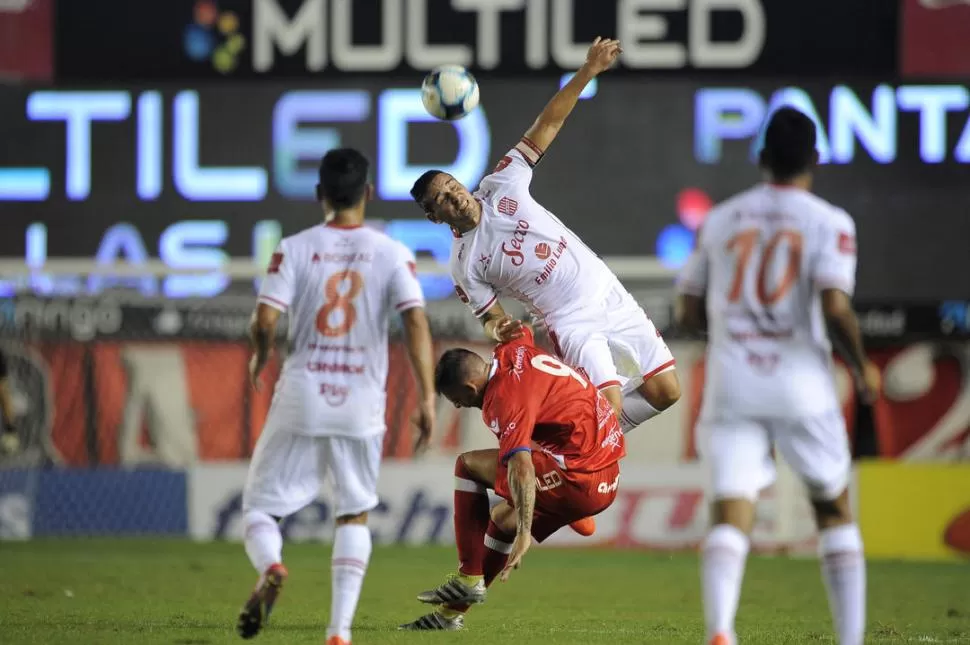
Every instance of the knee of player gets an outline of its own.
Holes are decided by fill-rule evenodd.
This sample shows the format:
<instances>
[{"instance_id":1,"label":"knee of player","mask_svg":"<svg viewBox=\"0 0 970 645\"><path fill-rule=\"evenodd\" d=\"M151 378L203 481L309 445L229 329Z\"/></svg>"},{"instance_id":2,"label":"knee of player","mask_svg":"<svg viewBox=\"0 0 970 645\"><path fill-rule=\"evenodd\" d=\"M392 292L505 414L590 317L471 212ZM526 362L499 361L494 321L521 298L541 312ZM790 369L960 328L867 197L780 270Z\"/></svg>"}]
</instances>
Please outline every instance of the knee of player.
<instances>
[{"instance_id":1,"label":"knee of player","mask_svg":"<svg viewBox=\"0 0 970 645\"><path fill-rule=\"evenodd\" d=\"M840 485L827 487L821 483L806 482L813 499L812 504L815 513L816 523L819 529L823 530L850 523L853 521L848 491L846 487Z\"/></svg>"},{"instance_id":2,"label":"knee of player","mask_svg":"<svg viewBox=\"0 0 970 645\"><path fill-rule=\"evenodd\" d=\"M675 404L681 398L681 387L675 371L670 371L659 374L646 381L639 389L644 398L658 411L666 410Z\"/></svg>"},{"instance_id":3,"label":"knee of player","mask_svg":"<svg viewBox=\"0 0 970 645\"><path fill-rule=\"evenodd\" d=\"M503 501L490 508L490 516L491 520L499 530L509 534L515 534L517 527L517 523L515 511L507 502Z\"/></svg>"},{"instance_id":4,"label":"knee of player","mask_svg":"<svg viewBox=\"0 0 970 645\"><path fill-rule=\"evenodd\" d=\"M363 525L367 523L368 517L368 512L365 512L353 515L348 515L338 516L335 523L339 526L355 524L359 524Z\"/></svg>"}]
</instances>

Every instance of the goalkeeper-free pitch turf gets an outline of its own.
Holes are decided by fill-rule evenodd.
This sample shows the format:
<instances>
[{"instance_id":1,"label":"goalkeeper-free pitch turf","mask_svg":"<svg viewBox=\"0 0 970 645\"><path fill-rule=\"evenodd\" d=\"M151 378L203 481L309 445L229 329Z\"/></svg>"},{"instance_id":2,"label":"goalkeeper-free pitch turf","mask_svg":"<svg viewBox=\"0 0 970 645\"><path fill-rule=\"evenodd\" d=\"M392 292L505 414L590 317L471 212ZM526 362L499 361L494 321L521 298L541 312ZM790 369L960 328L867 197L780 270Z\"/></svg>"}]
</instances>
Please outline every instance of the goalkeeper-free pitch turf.
<instances>
[{"instance_id":1,"label":"goalkeeper-free pitch turf","mask_svg":"<svg viewBox=\"0 0 970 645\"><path fill-rule=\"evenodd\" d=\"M494 645L498 643L575 645L643 643L703 645L697 557L689 554L671 556L628 551L533 549L509 582L492 585L487 602L470 610L463 632L409 633L396 631L397 625L417 617L428 608L415 601L415 593L437 583L457 565L453 547L376 547L357 614L353 643ZM244 642L233 633L236 614L256 579L240 544L146 540L63 540L0 544L0 644L131 645L202 645ZM869 639L870 643L970 643L970 564L920 564L877 562L869 564ZM825 597L816 561L752 557L748 564L738 621L742 645L763 645L833 643ZM285 555L290 577L268 627L251 644L322 644L329 606L329 548L321 545L287 545Z\"/></svg>"}]
</instances>

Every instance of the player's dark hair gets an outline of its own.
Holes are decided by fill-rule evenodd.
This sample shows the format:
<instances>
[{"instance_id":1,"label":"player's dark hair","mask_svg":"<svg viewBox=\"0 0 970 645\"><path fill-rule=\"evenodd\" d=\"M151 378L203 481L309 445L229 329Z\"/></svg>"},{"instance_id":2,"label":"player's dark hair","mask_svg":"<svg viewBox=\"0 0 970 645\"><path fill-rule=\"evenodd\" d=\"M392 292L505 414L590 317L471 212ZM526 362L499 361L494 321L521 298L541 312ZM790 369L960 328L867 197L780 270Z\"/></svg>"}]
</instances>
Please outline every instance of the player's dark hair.
<instances>
[{"instance_id":1,"label":"player's dark hair","mask_svg":"<svg viewBox=\"0 0 970 645\"><path fill-rule=\"evenodd\" d=\"M429 186L436 176L444 171L433 169L425 172L415 181L410 191L411 196L417 203L422 204L423 201L427 194Z\"/></svg>"},{"instance_id":2,"label":"player's dark hair","mask_svg":"<svg viewBox=\"0 0 970 645\"><path fill-rule=\"evenodd\" d=\"M771 173L773 180L784 182L810 170L817 161L816 144L816 128L814 122L805 114L791 107L780 107L772 115L765 131L764 144L760 154L760 165Z\"/></svg>"},{"instance_id":3,"label":"player's dark hair","mask_svg":"<svg viewBox=\"0 0 970 645\"><path fill-rule=\"evenodd\" d=\"M348 208L358 204L365 195L368 182L369 161L360 151L350 148L331 149L322 159L319 168L318 198L327 200L334 209Z\"/></svg>"},{"instance_id":4,"label":"player's dark hair","mask_svg":"<svg viewBox=\"0 0 970 645\"><path fill-rule=\"evenodd\" d=\"M478 355L473 352L463 348L454 348L446 351L440 358L435 368L434 381L435 391L440 394L445 390L463 382L466 377L470 360Z\"/></svg>"}]
</instances>

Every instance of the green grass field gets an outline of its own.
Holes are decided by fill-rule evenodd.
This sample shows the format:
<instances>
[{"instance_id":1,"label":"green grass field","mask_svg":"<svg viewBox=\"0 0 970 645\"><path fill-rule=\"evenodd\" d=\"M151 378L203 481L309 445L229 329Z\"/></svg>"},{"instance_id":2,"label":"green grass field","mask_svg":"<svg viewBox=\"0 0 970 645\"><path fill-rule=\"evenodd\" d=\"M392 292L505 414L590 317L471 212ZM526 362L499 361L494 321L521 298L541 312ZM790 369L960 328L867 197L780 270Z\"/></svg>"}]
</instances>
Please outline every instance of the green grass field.
<instances>
[{"instance_id":1,"label":"green grass field","mask_svg":"<svg viewBox=\"0 0 970 645\"><path fill-rule=\"evenodd\" d=\"M581 551L535 548L510 582L493 586L487 603L470 611L463 633L409 633L395 631L398 624L417 617L426 608L413 600L416 592L439 581L456 563L453 548L394 548L376 548L358 613L354 645L431 643L604 644L646 643L703 645L696 556L671 556L633 552ZM240 545L148 540L67 540L0 544L0 644L136 645L202 645L243 642L233 632L235 617L255 578ZM870 643L970 643L970 566L962 564L871 563L869 569ZM812 560L752 557L747 570L738 630L742 644L833 643L818 565ZM270 644L322 643L329 606L329 548L306 544L287 547L286 558L291 577L274 614L274 623L252 642Z\"/></svg>"}]
</instances>

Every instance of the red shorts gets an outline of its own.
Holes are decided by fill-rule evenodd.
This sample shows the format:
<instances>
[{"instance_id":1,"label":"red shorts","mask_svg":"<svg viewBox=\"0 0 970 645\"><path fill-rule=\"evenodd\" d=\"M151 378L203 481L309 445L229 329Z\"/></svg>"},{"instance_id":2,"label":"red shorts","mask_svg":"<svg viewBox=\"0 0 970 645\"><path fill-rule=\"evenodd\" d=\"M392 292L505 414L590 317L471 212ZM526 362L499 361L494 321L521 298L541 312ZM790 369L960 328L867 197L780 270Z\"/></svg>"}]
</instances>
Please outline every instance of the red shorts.
<instances>
[{"instance_id":1,"label":"red shorts","mask_svg":"<svg viewBox=\"0 0 970 645\"><path fill-rule=\"evenodd\" d=\"M599 471L591 473L577 473L562 469L552 456L535 449L531 454L536 476L537 489L532 534L536 542L541 542L559 529L577 520L598 514L610 506L616 498L619 473L619 463L615 463ZM512 505L511 495L508 486L508 473L506 464L499 463L494 492Z\"/></svg>"}]
</instances>

